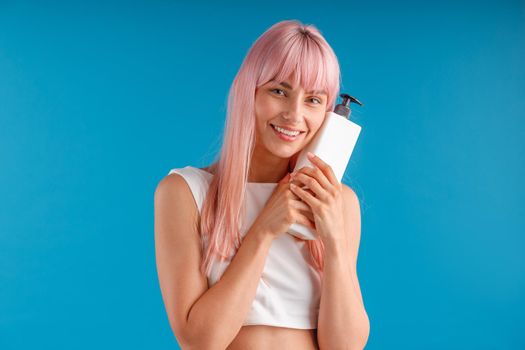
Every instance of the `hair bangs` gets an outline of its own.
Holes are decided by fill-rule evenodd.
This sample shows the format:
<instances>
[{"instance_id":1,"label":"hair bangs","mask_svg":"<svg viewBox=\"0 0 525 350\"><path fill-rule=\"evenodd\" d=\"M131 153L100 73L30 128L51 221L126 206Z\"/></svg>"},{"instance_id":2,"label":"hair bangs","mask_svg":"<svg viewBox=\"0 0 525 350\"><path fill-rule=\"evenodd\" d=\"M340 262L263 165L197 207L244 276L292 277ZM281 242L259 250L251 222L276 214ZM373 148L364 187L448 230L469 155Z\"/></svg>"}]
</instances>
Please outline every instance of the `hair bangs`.
<instances>
[{"instance_id":1,"label":"hair bangs","mask_svg":"<svg viewBox=\"0 0 525 350\"><path fill-rule=\"evenodd\" d=\"M328 98L328 103L327 108L329 108L335 98L333 91L338 89L339 71L328 69L332 64L329 57L324 55L320 46L313 37L298 33L291 38L281 46L275 45L268 54L267 59L261 70L260 81L260 86L271 80L281 82L291 79L290 83L294 86L298 85L307 91L325 92Z\"/></svg>"}]
</instances>

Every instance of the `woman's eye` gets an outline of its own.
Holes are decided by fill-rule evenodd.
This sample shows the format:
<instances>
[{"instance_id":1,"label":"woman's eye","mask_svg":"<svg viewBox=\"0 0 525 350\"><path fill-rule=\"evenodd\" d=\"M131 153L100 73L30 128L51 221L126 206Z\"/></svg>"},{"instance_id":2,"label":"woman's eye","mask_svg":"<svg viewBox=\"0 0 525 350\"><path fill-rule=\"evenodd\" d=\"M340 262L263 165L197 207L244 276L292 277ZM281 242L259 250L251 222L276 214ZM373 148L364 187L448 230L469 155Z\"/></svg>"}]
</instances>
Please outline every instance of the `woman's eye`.
<instances>
[{"instance_id":1,"label":"woman's eye","mask_svg":"<svg viewBox=\"0 0 525 350\"><path fill-rule=\"evenodd\" d=\"M322 104L322 101L318 98L311 98L310 101L317 101L316 105L317 104ZM279 89L275 88L277 89L272 89L269 91L274 92L283 92L284 95L284 91L281 89Z\"/></svg>"}]
</instances>

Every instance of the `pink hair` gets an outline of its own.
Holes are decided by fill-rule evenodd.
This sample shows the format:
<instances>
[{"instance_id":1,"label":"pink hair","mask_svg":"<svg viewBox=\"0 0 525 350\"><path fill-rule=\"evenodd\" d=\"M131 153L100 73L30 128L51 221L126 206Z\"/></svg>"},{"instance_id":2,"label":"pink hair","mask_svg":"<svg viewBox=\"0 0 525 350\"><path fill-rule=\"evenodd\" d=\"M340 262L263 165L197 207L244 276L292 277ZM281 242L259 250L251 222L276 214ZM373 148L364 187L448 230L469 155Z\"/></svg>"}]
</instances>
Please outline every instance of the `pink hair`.
<instances>
[{"instance_id":1,"label":"pink hair","mask_svg":"<svg viewBox=\"0 0 525 350\"><path fill-rule=\"evenodd\" d=\"M295 81L291 82L294 86L298 83L307 91L320 89L327 92L327 111L333 111L340 86L340 71L337 57L318 29L311 25L305 25L295 20L286 20L274 24L257 39L248 52L233 82L228 97L227 119L223 144L218 159L209 169L215 174L212 180L202 208L200 227L203 256L200 270L208 277L213 260L220 257L222 261L232 257L241 245L240 230L246 207L242 207L255 140L255 89L273 79L284 81L294 72ZM324 247L320 239L307 242L314 266L322 276ZM294 167L299 151L290 158L291 169Z\"/></svg>"}]
</instances>

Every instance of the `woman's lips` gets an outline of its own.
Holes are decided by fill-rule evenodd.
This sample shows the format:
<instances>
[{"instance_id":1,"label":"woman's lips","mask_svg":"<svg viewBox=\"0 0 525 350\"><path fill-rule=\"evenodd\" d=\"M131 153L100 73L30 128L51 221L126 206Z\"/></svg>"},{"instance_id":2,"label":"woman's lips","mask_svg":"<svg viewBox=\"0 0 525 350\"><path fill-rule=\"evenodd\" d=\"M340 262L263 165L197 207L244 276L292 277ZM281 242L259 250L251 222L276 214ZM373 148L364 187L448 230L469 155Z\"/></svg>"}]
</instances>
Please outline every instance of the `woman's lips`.
<instances>
[{"instance_id":1,"label":"woman's lips","mask_svg":"<svg viewBox=\"0 0 525 350\"><path fill-rule=\"evenodd\" d=\"M298 135L294 136L289 136L279 132L280 131L277 131L273 125L274 124L270 124L271 126L271 128L276 135L277 136L281 139L285 141L291 142L296 140L301 137L304 133L305 132L300 132Z\"/></svg>"}]
</instances>

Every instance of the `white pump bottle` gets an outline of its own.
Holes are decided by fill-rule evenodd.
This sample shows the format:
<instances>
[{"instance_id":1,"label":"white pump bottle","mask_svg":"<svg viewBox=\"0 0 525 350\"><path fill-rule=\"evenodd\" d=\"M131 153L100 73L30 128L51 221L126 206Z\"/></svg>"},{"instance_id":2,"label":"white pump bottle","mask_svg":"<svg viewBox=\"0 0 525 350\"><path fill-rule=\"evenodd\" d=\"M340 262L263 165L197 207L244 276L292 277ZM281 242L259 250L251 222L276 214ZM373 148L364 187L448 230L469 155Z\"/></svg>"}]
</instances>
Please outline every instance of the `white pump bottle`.
<instances>
[{"instance_id":1,"label":"white pump bottle","mask_svg":"<svg viewBox=\"0 0 525 350\"><path fill-rule=\"evenodd\" d=\"M338 181L341 182L343 176L360 133L361 127L348 119L351 113L350 104L352 102L362 105L360 101L349 95L344 93L339 95L343 99L342 103L337 105L333 112L327 112L323 123L315 136L301 152L298 157L294 170L298 170L306 166L316 168L309 160L307 156L307 152L311 152L320 158L331 167ZM309 228L303 225L295 223L291 225L287 231L290 234L304 240L314 240L317 238L315 233ZM302 189L307 189L307 186L303 186Z\"/></svg>"}]
</instances>

